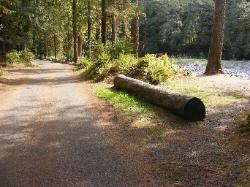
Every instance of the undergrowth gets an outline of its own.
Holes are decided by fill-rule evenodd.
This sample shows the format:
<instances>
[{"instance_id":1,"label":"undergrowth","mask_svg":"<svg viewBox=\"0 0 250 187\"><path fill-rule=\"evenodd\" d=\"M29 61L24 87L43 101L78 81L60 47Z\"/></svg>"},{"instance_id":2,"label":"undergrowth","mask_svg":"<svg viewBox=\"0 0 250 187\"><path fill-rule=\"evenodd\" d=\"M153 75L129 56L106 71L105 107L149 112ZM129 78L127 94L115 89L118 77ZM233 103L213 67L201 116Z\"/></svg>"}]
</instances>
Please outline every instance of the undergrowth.
<instances>
[{"instance_id":1,"label":"undergrowth","mask_svg":"<svg viewBox=\"0 0 250 187\"><path fill-rule=\"evenodd\" d=\"M91 52L90 58L86 57L82 57L79 64L78 69L83 69L85 74L88 78L93 79L99 81L111 76L114 76L118 74L123 74L146 81L153 84L159 84L167 79L181 75L187 75L187 72L179 71L174 65L173 60L166 54L160 57L152 54L149 54L144 57L139 58L135 58L133 54L131 54L132 46L130 42L123 40L125 41L120 41L114 46L108 43L105 47L103 44L95 44Z\"/></svg>"},{"instance_id":2,"label":"undergrowth","mask_svg":"<svg viewBox=\"0 0 250 187\"><path fill-rule=\"evenodd\" d=\"M27 66L32 66L33 64L34 58L35 58L34 54L30 52L25 50L23 51L18 51L14 50L10 52L9 52L6 57L6 61L8 65L19 64L23 64Z\"/></svg>"}]
</instances>

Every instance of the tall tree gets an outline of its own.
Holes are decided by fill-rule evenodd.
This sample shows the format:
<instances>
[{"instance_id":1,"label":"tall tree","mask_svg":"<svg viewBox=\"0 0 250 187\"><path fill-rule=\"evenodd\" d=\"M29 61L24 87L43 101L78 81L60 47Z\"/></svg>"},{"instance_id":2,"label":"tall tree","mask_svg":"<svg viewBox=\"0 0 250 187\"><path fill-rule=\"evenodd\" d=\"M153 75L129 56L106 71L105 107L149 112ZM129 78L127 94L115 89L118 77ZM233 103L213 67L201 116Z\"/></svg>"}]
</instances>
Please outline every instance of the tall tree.
<instances>
[{"instance_id":1,"label":"tall tree","mask_svg":"<svg viewBox=\"0 0 250 187\"><path fill-rule=\"evenodd\" d=\"M112 10L113 8L112 12L112 16L111 14L112 18L112 41L113 45L116 43L117 39L117 22L116 7L116 2L117 1L113 0L112 5Z\"/></svg>"},{"instance_id":2,"label":"tall tree","mask_svg":"<svg viewBox=\"0 0 250 187\"><path fill-rule=\"evenodd\" d=\"M91 12L91 0L88 0L88 8L87 6L88 10L88 14L87 12L88 18L88 25L87 36L88 48L87 46L88 50L88 56L90 56L91 48L91 35L92 27Z\"/></svg>"},{"instance_id":3,"label":"tall tree","mask_svg":"<svg viewBox=\"0 0 250 187\"><path fill-rule=\"evenodd\" d=\"M224 37L225 14L225 6L226 0L215 0L214 21L213 28L213 32L210 46L208 59L208 63L206 69L205 74L210 75L221 73L222 73L221 61L222 57L222 53Z\"/></svg>"},{"instance_id":4,"label":"tall tree","mask_svg":"<svg viewBox=\"0 0 250 187\"><path fill-rule=\"evenodd\" d=\"M77 2L76 1L78 0L73 0L72 5L72 17L73 21L72 19L73 27L73 31L74 47L74 59L73 59L76 64L78 60L78 51L77 44L78 40L77 29L77 13L76 6Z\"/></svg>"},{"instance_id":5,"label":"tall tree","mask_svg":"<svg viewBox=\"0 0 250 187\"><path fill-rule=\"evenodd\" d=\"M106 0L102 0L101 2L102 16L101 32L102 42L104 44L106 44L107 38L106 39L107 24L107 14L106 9L107 5L106 2L107 4Z\"/></svg>"},{"instance_id":6,"label":"tall tree","mask_svg":"<svg viewBox=\"0 0 250 187\"><path fill-rule=\"evenodd\" d=\"M135 56L138 56L139 54L139 0L135 0L135 4L136 8L135 15L132 21L131 30L131 34L133 46L133 52Z\"/></svg>"}]
</instances>

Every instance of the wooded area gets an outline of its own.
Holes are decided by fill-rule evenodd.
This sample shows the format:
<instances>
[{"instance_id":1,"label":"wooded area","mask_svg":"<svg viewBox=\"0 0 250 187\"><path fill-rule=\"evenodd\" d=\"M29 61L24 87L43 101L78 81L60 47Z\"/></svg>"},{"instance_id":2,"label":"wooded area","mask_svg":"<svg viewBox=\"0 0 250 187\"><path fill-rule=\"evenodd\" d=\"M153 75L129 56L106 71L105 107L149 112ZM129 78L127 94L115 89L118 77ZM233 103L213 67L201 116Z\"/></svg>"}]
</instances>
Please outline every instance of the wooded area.
<instances>
[{"instance_id":1,"label":"wooded area","mask_svg":"<svg viewBox=\"0 0 250 187\"><path fill-rule=\"evenodd\" d=\"M104 186L143 186L147 187L156 186L250 186L250 33L250 0L0 0L0 187L17 186L21 187L38 186L52 187L59 186L82 186L87 187Z\"/></svg>"},{"instance_id":2,"label":"wooded area","mask_svg":"<svg viewBox=\"0 0 250 187\"><path fill-rule=\"evenodd\" d=\"M230 0L226 1L198 0L153 0L149 1L139 0L74 0L70 1L62 0L51 1L33 0L0 0L1 15L0 32L1 36L0 40L1 56L14 49L19 50L29 49L41 58L47 58L52 56L56 59L62 59L78 61L79 57L83 55L90 57L94 47L99 43L115 45L121 41L127 40L133 44L132 50L135 56L143 56L148 53L154 53L158 54L166 53L172 56L209 57L209 61L206 73L211 74L222 72L220 64L221 58L230 59L250 59L249 45L250 41L249 37L250 27L250 6L248 0ZM121 50L126 50L126 46L121 46Z\"/></svg>"}]
</instances>

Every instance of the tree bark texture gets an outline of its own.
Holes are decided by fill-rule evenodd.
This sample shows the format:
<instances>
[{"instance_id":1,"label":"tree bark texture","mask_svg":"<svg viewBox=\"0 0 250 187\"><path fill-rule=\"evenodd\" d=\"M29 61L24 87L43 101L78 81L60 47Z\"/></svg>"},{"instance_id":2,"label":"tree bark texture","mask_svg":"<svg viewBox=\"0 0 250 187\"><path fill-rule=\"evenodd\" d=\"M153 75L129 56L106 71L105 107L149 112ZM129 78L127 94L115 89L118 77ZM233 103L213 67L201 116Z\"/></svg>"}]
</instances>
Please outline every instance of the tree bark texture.
<instances>
[{"instance_id":1,"label":"tree bark texture","mask_svg":"<svg viewBox=\"0 0 250 187\"><path fill-rule=\"evenodd\" d=\"M113 11L112 16L112 44L115 45L117 41L117 20L115 11ZM117 2L113 1L113 6L114 10L116 7L116 3Z\"/></svg>"},{"instance_id":2,"label":"tree bark texture","mask_svg":"<svg viewBox=\"0 0 250 187\"><path fill-rule=\"evenodd\" d=\"M208 63L206 69L205 74L210 75L221 73L222 73L221 61L222 57L222 53L224 36L225 15L225 6L226 0L215 0L214 21L213 28L213 32L210 46L208 58Z\"/></svg>"},{"instance_id":3,"label":"tree bark texture","mask_svg":"<svg viewBox=\"0 0 250 187\"><path fill-rule=\"evenodd\" d=\"M136 14L132 21L131 26L131 34L133 46L133 52L136 57L138 57L139 53L139 0L135 0L136 8L137 6Z\"/></svg>"},{"instance_id":4,"label":"tree bark texture","mask_svg":"<svg viewBox=\"0 0 250 187\"><path fill-rule=\"evenodd\" d=\"M90 58L91 48L91 35L92 27L91 12L91 0L88 0L88 24L87 39L88 37L87 46L88 44L87 48L88 52L87 50L87 54Z\"/></svg>"},{"instance_id":5,"label":"tree bark texture","mask_svg":"<svg viewBox=\"0 0 250 187\"><path fill-rule=\"evenodd\" d=\"M154 86L150 84L146 83L142 81L127 77L124 75L118 75L114 80L114 87L118 89L121 89L134 93L143 98L147 101L153 104L155 104L169 110L178 115L189 121L200 121L204 119L206 115L206 111L205 106L201 100L195 97L190 96L182 95L172 92L165 90L157 86Z\"/></svg>"},{"instance_id":6,"label":"tree bark texture","mask_svg":"<svg viewBox=\"0 0 250 187\"><path fill-rule=\"evenodd\" d=\"M73 31L74 47L74 59L73 59L76 64L78 60L78 55L77 42L78 38L77 33L77 20L76 5L76 1L78 0L73 0L72 5L72 15L73 21L72 19L73 27Z\"/></svg>"},{"instance_id":7,"label":"tree bark texture","mask_svg":"<svg viewBox=\"0 0 250 187\"><path fill-rule=\"evenodd\" d=\"M106 4L106 0L102 0L101 2L102 2L101 6L102 10L102 22L101 26L102 24L101 31L102 43L105 44L106 44L107 38L106 40L107 25L107 19Z\"/></svg>"},{"instance_id":8,"label":"tree bark texture","mask_svg":"<svg viewBox=\"0 0 250 187\"><path fill-rule=\"evenodd\" d=\"M57 40L56 42L57 39L55 34L53 38L54 38L54 51L55 61L57 58Z\"/></svg>"},{"instance_id":9,"label":"tree bark texture","mask_svg":"<svg viewBox=\"0 0 250 187\"><path fill-rule=\"evenodd\" d=\"M77 44L78 48L78 56L80 57L82 54L82 49L83 39L81 35L79 35L78 38L78 46Z\"/></svg>"}]
</instances>

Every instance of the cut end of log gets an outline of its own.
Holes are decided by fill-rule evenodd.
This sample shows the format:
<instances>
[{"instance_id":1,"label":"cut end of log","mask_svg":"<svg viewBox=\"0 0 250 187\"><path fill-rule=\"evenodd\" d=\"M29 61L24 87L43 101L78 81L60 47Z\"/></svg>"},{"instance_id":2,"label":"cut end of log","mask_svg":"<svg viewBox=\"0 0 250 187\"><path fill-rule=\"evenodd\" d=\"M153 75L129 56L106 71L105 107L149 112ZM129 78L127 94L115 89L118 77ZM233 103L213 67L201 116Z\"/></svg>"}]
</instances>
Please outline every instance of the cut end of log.
<instances>
[{"instance_id":1,"label":"cut end of log","mask_svg":"<svg viewBox=\"0 0 250 187\"><path fill-rule=\"evenodd\" d=\"M206 111L205 106L201 100L197 98L194 97L194 98L189 101L185 106L184 111L184 118L190 121L200 121L204 120L204 119L206 116Z\"/></svg>"}]
</instances>

